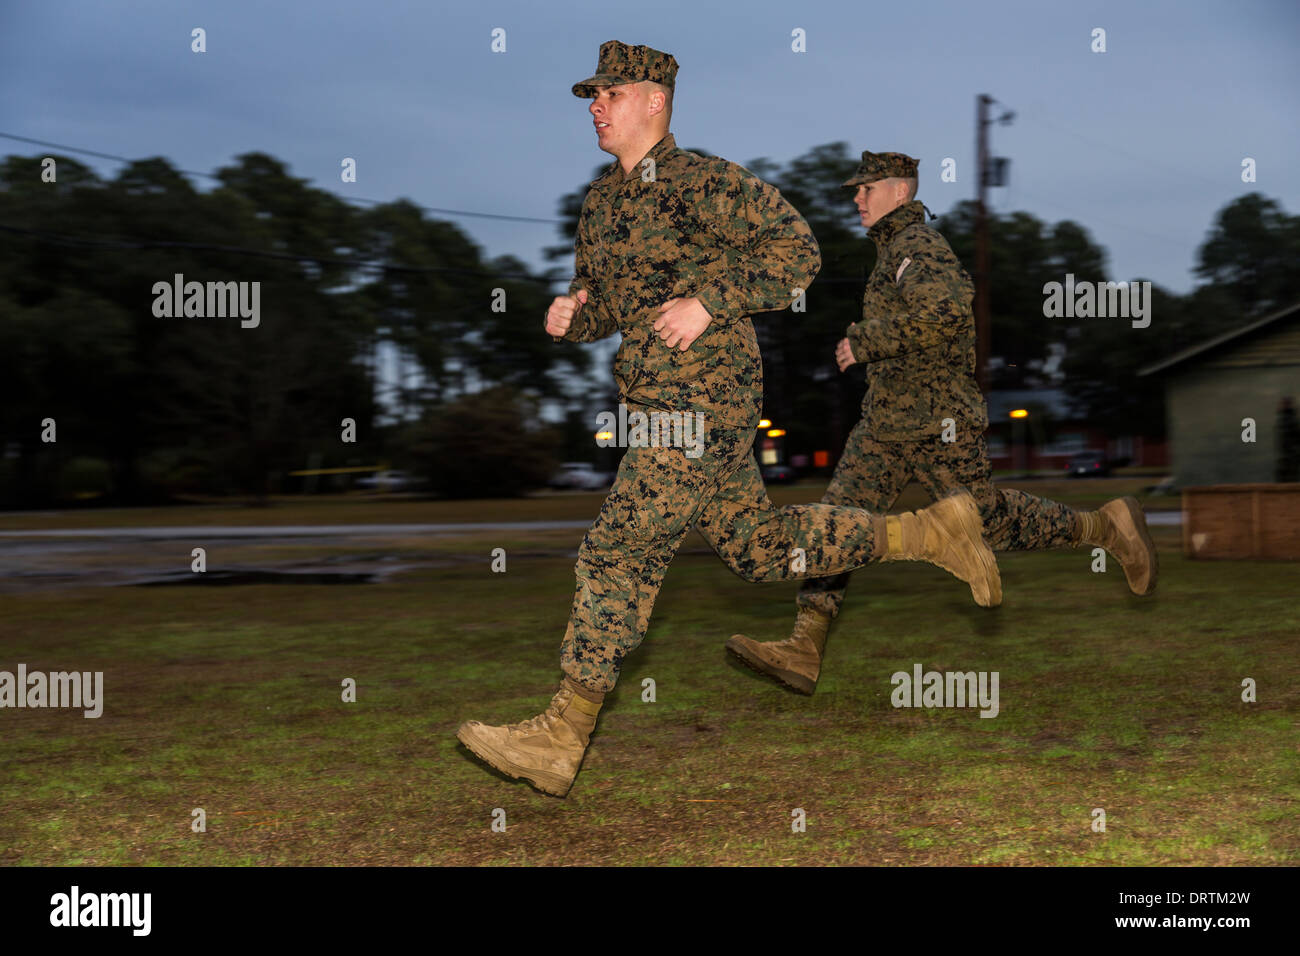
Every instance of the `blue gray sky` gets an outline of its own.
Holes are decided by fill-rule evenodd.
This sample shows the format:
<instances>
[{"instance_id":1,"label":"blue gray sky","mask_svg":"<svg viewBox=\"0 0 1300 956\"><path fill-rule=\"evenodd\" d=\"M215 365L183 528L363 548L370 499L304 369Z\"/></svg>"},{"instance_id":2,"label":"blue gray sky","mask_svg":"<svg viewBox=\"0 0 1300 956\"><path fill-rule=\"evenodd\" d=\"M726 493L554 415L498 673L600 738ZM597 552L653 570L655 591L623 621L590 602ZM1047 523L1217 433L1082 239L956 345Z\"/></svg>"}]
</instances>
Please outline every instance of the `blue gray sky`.
<instances>
[{"instance_id":1,"label":"blue gray sky","mask_svg":"<svg viewBox=\"0 0 1300 956\"><path fill-rule=\"evenodd\" d=\"M673 52L680 64L673 127L680 145L703 147L742 164L762 156L782 163L822 143L846 139L853 149L900 150L921 158L921 197L938 214L973 195L974 96L986 92L1017 115L1012 125L992 127L993 152L1011 158L1011 185L991 191L994 209L1079 221L1108 252L1112 279L1148 278L1176 291L1190 290L1195 252L1219 207L1255 188L1299 213L1300 4L1287 0L1228 2L933 2L921 4L752 0L742 3L472 2L231 0L220 4L169 0L5 0L0 6L0 131L135 158L162 155L183 168L211 172L244 151L263 150L288 163L292 173L340 195L382 200L407 197L424 206L555 219L559 197L581 185L608 156L597 149L586 106L568 88L594 71L599 43L612 38ZM558 243L556 226L450 216L490 255L509 253L541 266L541 248ZM0 152L41 156L52 151L0 138ZM358 160L358 183L339 182L341 158ZM207 53L191 53L190 30L206 29ZM956 159L958 182L940 182L941 161ZM1258 182L1242 183L1241 162L1256 160ZM491 52L493 28L505 29L506 53ZM1093 29L1106 30L1106 53L1091 52ZM806 31L806 53L791 52L794 29ZM109 161L79 157L107 176L118 167Z\"/></svg>"}]
</instances>

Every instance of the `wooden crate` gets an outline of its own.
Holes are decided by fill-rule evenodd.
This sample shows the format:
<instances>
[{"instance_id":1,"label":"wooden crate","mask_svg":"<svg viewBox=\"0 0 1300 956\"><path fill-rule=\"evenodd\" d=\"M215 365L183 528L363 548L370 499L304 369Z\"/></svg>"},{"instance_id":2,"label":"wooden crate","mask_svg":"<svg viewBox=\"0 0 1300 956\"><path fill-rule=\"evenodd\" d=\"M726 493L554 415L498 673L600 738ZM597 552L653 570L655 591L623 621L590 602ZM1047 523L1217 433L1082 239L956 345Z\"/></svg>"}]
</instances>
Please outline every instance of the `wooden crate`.
<instances>
[{"instance_id":1,"label":"wooden crate","mask_svg":"<svg viewBox=\"0 0 1300 956\"><path fill-rule=\"evenodd\" d=\"M1300 560L1300 483L1260 484L1229 484L1185 488L1182 495L1184 553L1188 558L1209 559L1265 559Z\"/></svg>"}]
</instances>

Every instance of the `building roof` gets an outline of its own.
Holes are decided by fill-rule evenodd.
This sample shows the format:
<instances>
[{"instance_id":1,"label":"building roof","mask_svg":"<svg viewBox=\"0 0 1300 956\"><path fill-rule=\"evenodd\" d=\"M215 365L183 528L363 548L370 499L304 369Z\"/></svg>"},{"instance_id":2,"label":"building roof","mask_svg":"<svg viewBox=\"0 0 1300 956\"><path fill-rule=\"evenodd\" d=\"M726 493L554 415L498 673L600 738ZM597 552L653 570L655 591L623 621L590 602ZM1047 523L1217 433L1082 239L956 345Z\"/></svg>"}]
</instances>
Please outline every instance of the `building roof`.
<instances>
[{"instance_id":1,"label":"building roof","mask_svg":"<svg viewBox=\"0 0 1300 956\"><path fill-rule=\"evenodd\" d=\"M1161 372L1201 355L1229 342L1252 334L1280 320L1296 314L1300 311L1300 302L1293 304L1245 326L1220 335L1179 352L1168 358L1144 367L1138 370L1139 377Z\"/></svg>"}]
</instances>

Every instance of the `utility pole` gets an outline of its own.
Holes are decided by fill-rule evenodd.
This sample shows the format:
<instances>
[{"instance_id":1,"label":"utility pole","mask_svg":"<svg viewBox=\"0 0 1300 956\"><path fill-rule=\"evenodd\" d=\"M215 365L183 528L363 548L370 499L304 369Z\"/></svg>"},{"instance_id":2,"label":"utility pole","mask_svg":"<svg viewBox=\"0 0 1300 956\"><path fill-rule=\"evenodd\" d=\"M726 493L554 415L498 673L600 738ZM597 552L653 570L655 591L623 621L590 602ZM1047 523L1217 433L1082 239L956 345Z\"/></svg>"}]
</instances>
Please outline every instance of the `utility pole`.
<instances>
[{"instance_id":1,"label":"utility pole","mask_svg":"<svg viewBox=\"0 0 1300 956\"><path fill-rule=\"evenodd\" d=\"M990 293L988 220L986 202L988 155L987 128L989 124L988 108L994 100L988 94L980 94L977 98L977 141L976 145L977 193L975 230L976 250L975 298L974 305L976 332L976 373L980 390L986 397L989 391L987 366L989 354L991 333L990 322Z\"/></svg>"},{"instance_id":2,"label":"utility pole","mask_svg":"<svg viewBox=\"0 0 1300 956\"><path fill-rule=\"evenodd\" d=\"M980 389L986 396L989 390L987 364L991 349L991 287L988 212L986 202L987 187L1006 185L1006 169L1008 161L1004 158L994 158L989 155L987 127L995 121L989 118L989 107L996 101L986 93L977 96L977 123L976 162L977 168L975 301L974 306L977 338L976 349L977 378ZM1008 126L1014 118L1014 112L1006 111L996 121Z\"/></svg>"}]
</instances>

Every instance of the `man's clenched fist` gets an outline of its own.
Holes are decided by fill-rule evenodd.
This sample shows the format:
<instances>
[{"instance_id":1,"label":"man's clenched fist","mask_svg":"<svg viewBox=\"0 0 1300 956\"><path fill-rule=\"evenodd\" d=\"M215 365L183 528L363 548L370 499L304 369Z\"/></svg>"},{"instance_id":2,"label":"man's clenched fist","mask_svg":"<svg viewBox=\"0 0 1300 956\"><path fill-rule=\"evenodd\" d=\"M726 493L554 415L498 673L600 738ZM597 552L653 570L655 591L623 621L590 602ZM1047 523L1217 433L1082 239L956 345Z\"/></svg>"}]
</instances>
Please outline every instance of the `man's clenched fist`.
<instances>
[{"instance_id":1,"label":"man's clenched fist","mask_svg":"<svg viewBox=\"0 0 1300 956\"><path fill-rule=\"evenodd\" d=\"M857 363L857 359L854 357L849 339L846 337L837 344L835 352L835 358L840 372L842 372L852 365ZM852 329L857 323L852 323L849 328Z\"/></svg>"},{"instance_id":2,"label":"man's clenched fist","mask_svg":"<svg viewBox=\"0 0 1300 956\"><path fill-rule=\"evenodd\" d=\"M546 314L545 331L557 340L564 336L569 329L576 314L588 300L587 290L579 289L575 297L561 296L555 298L548 309Z\"/></svg>"},{"instance_id":3,"label":"man's clenched fist","mask_svg":"<svg viewBox=\"0 0 1300 956\"><path fill-rule=\"evenodd\" d=\"M654 324L654 329L669 348L677 347L684 352L704 330L712 319L709 313L697 298L675 298L669 300L659 307L661 314Z\"/></svg>"}]
</instances>

